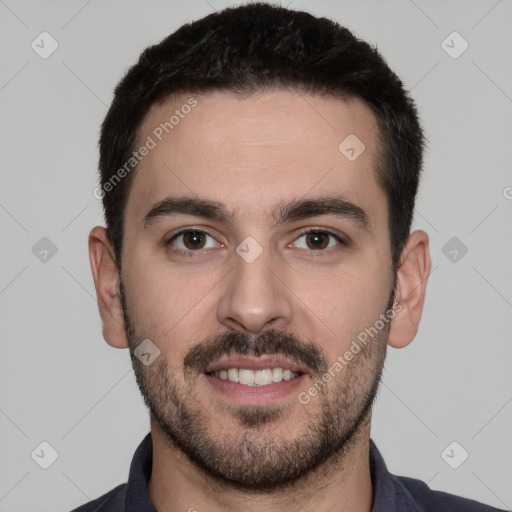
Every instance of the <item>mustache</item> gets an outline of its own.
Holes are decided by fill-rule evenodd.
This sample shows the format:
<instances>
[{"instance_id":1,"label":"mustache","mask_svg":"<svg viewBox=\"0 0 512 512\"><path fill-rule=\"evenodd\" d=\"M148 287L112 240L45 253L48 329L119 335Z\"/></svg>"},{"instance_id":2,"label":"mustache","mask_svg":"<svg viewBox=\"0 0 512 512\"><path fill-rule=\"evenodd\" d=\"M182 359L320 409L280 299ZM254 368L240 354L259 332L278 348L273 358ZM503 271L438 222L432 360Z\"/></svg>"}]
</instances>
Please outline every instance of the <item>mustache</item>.
<instances>
[{"instance_id":1,"label":"mustache","mask_svg":"<svg viewBox=\"0 0 512 512\"><path fill-rule=\"evenodd\" d=\"M272 328L258 335L250 335L237 331L230 331L196 345L190 349L184 360L184 368L187 373L191 371L201 372L211 363L226 355L245 355L257 357L263 355L283 355L307 367L313 373L320 374L325 372L327 368L327 363L322 350L315 344L308 340L301 340L292 335Z\"/></svg>"}]
</instances>

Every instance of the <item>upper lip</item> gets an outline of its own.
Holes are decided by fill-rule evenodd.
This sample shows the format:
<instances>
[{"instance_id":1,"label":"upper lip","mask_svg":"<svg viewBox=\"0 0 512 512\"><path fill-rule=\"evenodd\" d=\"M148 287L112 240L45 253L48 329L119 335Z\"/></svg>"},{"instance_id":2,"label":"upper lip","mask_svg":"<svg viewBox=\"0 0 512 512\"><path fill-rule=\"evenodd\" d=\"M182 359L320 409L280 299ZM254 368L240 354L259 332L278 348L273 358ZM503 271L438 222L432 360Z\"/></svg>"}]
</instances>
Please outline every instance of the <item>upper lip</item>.
<instances>
[{"instance_id":1,"label":"upper lip","mask_svg":"<svg viewBox=\"0 0 512 512\"><path fill-rule=\"evenodd\" d=\"M291 360L281 355L264 355L256 357L255 356L234 355L222 357L216 361L211 363L206 367L205 372L209 373L221 370L226 370L231 368L248 369L255 371L271 368L279 368L288 369L295 373L307 373L307 368L303 365L297 362Z\"/></svg>"}]
</instances>

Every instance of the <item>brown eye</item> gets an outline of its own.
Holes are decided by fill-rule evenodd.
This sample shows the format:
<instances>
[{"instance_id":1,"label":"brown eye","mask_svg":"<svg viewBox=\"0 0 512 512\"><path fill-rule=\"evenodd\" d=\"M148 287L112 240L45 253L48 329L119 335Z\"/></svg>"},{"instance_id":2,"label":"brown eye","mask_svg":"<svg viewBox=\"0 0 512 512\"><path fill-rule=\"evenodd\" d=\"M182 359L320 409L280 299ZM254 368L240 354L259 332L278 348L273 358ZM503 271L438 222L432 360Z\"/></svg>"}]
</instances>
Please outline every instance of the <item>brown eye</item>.
<instances>
[{"instance_id":1,"label":"brown eye","mask_svg":"<svg viewBox=\"0 0 512 512\"><path fill-rule=\"evenodd\" d=\"M217 245L216 241L212 236L205 232L199 230L189 229L180 232L176 234L166 242L166 245L174 247L178 251L191 253L192 252L198 252L204 249L208 249L213 248Z\"/></svg>"},{"instance_id":2,"label":"brown eye","mask_svg":"<svg viewBox=\"0 0 512 512\"><path fill-rule=\"evenodd\" d=\"M196 249L202 249L204 245L206 238L204 233L197 231L191 231L183 234L183 242L186 248L193 250Z\"/></svg>"},{"instance_id":3,"label":"brown eye","mask_svg":"<svg viewBox=\"0 0 512 512\"><path fill-rule=\"evenodd\" d=\"M334 249L338 246L342 246L347 245L341 237L329 231L318 229L310 229L303 232L296 240L293 245L298 248L307 250L327 253L330 249Z\"/></svg>"},{"instance_id":4,"label":"brown eye","mask_svg":"<svg viewBox=\"0 0 512 512\"><path fill-rule=\"evenodd\" d=\"M322 232L313 232L305 234L307 247L314 250L317 249L325 249L329 244L329 234Z\"/></svg>"}]
</instances>

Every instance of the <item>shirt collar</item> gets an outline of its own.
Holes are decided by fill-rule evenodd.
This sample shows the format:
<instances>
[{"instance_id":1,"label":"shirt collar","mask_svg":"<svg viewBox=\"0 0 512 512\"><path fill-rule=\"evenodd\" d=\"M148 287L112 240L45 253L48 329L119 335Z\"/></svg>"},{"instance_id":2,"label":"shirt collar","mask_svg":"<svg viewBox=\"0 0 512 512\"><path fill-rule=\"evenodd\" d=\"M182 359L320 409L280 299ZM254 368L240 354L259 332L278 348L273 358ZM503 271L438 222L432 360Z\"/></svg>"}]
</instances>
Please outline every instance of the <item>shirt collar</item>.
<instances>
[{"instance_id":1,"label":"shirt collar","mask_svg":"<svg viewBox=\"0 0 512 512\"><path fill-rule=\"evenodd\" d=\"M152 472L152 459L153 449L151 433L148 433L136 450L131 464L126 491L126 512L157 512L150 499L147 486Z\"/></svg>"},{"instance_id":2,"label":"shirt collar","mask_svg":"<svg viewBox=\"0 0 512 512\"><path fill-rule=\"evenodd\" d=\"M370 438L370 468L373 492L373 506L370 512L422 512L410 494L397 477L389 472L383 459L374 442ZM126 490L126 512L157 512L150 499L147 487L152 471L152 450L153 450L151 433L148 433L136 450L131 464L128 482Z\"/></svg>"},{"instance_id":3,"label":"shirt collar","mask_svg":"<svg viewBox=\"0 0 512 512\"><path fill-rule=\"evenodd\" d=\"M370 512L421 512L420 508L409 492L403 485L397 477L389 472L381 454L378 450L374 442L370 438L370 465L373 493L373 506Z\"/></svg>"}]
</instances>

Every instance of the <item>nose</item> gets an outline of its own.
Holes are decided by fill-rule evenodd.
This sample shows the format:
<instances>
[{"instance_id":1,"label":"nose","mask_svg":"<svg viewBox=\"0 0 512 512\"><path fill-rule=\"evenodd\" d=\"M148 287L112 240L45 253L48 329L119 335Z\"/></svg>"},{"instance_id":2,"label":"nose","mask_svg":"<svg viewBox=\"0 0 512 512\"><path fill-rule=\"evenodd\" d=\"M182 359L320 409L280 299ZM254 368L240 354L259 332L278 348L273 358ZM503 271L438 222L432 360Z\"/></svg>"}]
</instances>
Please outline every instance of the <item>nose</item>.
<instances>
[{"instance_id":1,"label":"nose","mask_svg":"<svg viewBox=\"0 0 512 512\"><path fill-rule=\"evenodd\" d=\"M217 320L231 329L243 330L249 333L257 333L270 328L284 329L291 323L293 314L292 301L292 292L286 285L285 266L277 263L268 250L264 250L254 261L249 263L236 253L234 255L234 268L226 277L223 293L217 307Z\"/></svg>"}]
</instances>

